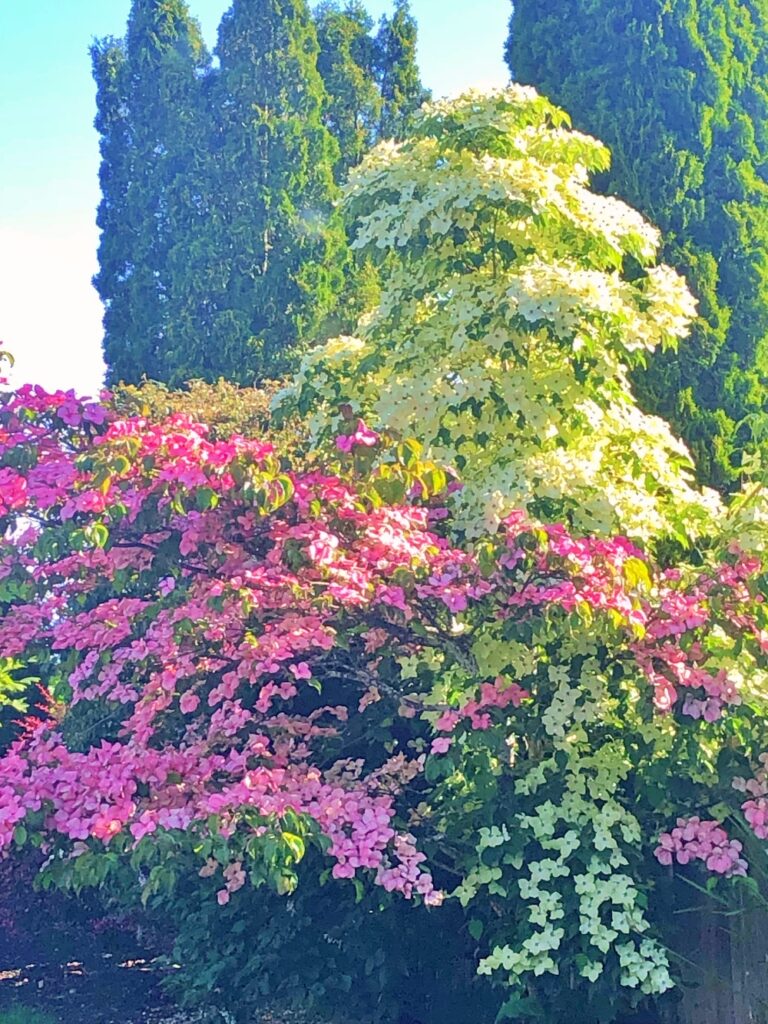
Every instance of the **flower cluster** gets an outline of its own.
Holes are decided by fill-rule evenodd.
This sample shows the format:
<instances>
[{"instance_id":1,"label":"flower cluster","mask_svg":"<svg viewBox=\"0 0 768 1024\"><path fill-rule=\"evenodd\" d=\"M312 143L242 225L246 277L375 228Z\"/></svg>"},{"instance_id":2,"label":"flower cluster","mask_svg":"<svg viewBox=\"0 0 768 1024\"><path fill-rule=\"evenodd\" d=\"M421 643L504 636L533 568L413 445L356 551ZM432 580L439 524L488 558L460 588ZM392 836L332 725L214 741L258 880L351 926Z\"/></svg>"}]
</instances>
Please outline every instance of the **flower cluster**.
<instances>
[{"instance_id":1,"label":"flower cluster","mask_svg":"<svg viewBox=\"0 0 768 1024\"><path fill-rule=\"evenodd\" d=\"M742 856L742 844L737 840L732 840L719 822L710 820L702 820L696 816L686 818L679 818L676 827L669 832L662 833L659 838L659 844L655 851L655 856L661 864L670 865L675 861L683 866L695 860L703 861L709 871L729 877L746 874L748 864Z\"/></svg>"},{"instance_id":2,"label":"flower cluster","mask_svg":"<svg viewBox=\"0 0 768 1024\"><path fill-rule=\"evenodd\" d=\"M721 510L718 495L695 487L689 454L663 421L639 410L626 371L654 349L677 344L697 312L682 277L658 262L659 235L638 213L616 200L590 192L587 171L605 169L608 154L598 141L563 128L568 116L530 89L517 85L489 96L472 93L424 108L412 138L373 150L351 176L345 201L357 248L377 261L387 253L380 301L358 325L356 338L340 337L311 349L282 401L305 417L314 434L333 444L342 414L345 434L359 414L373 428L416 437L460 473L463 485L450 502L466 529L479 536L512 509L563 508L582 531L625 532L644 540L672 532L701 533ZM644 268L636 278L625 271L628 255Z\"/></svg>"},{"instance_id":3,"label":"flower cluster","mask_svg":"<svg viewBox=\"0 0 768 1024\"><path fill-rule=\"evenodd\" d=\"M19 473L10 468L7 467L0 469L0 515L22 508L26 502L27 486L26 479Z\"/></svg>"},{"instance_id":4,"label":"flower cluster","mask_svg":"<svg viewBox=\"0 0 768 1024\"><path fill-rule=\"evenodd\" d=\"M491 709L504 709L510 706L516 708L520 707L522 701L531 695L515 682L508 682L500 676L492 683L482 683L479 688L479 697L468 700L457 710L447 710L440 715L435 723L435 728L440 732L452 733L461 720L467 720L473 730L488 730L492 724ZM450 737L439 737L432 742L431 752L439 754L447 752L451 744Z\"/></svg>"},{"instance_id":5,"label":"flower cluster","mask_svg":"<svg viewBox=\"0 0 768 1024\"><path fill-rule=\"evenodd\" d=\"M336 442L336 446L338 450L347 454L351 453L355 447L365 447L370 448L376 446L380 439L379 434L367 427L363 420L358 420L354 432L350 434L343 434L337 437Z\"/></svg>"},{"instance_id":6,"label":"flower cluster","mask_svg":"<svg viewBox=\"0 0 768 1024\"><path fill-rule=\"evenodd\" d=\"M758 759L760 766L755 772L752 778L748 779L737 777L733 782L734 789L748 795L749 798L742 803L741 809L747 822L752 830L759 839L768 839L768 753L762 753Z\"/></svg>"},{"instance_id":7,"label":"flower cluster","mask_svg":"<svg viewBox=\"0 0 768 1024\"><path fill-rule=\"evenodd\" d=\"M313 749L332 745L348 716L348 708L311 697L337 648L337 617L345 606L373 612L391 601L388 581L398 572L437 576L461 558L428 530L425 510L387 508L364 510L352 487L337 478L320 474L283 476L267 445L240 437L210 442L205 427L175 415L162 424L115 419L105 410L35 389L14 395L5 403L0 458L31 463L13 505L35 527L10 531L0 564L0 576L19 581L19 599L9 602L0 625L0 647L5 655L31 656L44 649L74 709L94 701L120 709L121 726L115 742L90 736L85 751L71 751L54 721L32 726L0 764L0 845L9 845L17 825L42 809L47 833L76 843L91 838L107 843L125 834L135 843L161 829L187 830L215 815L225 833L235 834L251 811L277 820L288 810L311 817L327 838L336 877L351 877L362 869L373 870L389 890L440 900L410 838L393 828L397 779L382 771L341 783L311 762ZM68 541L41 554L47 529L67 530ZM177 740L163 739L172 721Z\"/></svg>"}]
</instances>

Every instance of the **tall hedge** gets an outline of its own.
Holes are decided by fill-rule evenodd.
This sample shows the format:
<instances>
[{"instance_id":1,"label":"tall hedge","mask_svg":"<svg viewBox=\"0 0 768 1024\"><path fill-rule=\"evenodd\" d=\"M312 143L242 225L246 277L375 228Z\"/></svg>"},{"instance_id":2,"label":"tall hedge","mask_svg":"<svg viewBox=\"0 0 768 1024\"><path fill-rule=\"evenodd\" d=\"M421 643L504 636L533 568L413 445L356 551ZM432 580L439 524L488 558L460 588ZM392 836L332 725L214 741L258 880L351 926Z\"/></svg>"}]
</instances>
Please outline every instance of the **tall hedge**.
<instances>
[{"instance_id":1,"label":"tall hedge","mask_svg":"<svg viewBox=\"0 0 768 1024\"><path fill-rule=\"evenodd\" d=\"M348 328L367 301L376 279L368 267L353 268L340 219L335 211L336 187L382 133L400 135L425 94L416 63L416 25L406 0L396 0L393 16L383 18L377 32L362 3L325 0L312 15L306 0L235 0L221 22L215 69L185 0L133 0L125 39L105 38L91 47L101 151L101 181L99 269L94 282L104 305L104 352L109 383L138 383L144 376L176 387L188 379L227 379L246 384L283 374L305 340Z\"/></svg>"},{"instance_id":2,"label":"tall hedge","mask_svg":"<svg viewBox=\"0 0 768 1024\"><path fill-rule=\"evenodd\" d=\"M318 46L315 26L305 0L234 2L222 20L217 51L220 66L213 70L198 28L184 0L133 0L125 40L104 39L94 44L92 58L97 88L97 129L101 137L100 269L94 281L105 306L104 351L109 382L137 383L144 376L176 386L193 377L213 381L222 376L243 383L282 372L289 364L289 350L320 327L344 281L347 249L343 228L333 210L338 147L322 120L326 94L317 66Z\"/></svg>"},{"instance_id":3,"label":"tall hedge","mask_svg":"<svg viewBox=\"0 0 768 1024\"><path fill-rule=\"evenodd\" d=\"M575 126L602 138L613 152L612 167L597 183L602 190L628 200L662 228L666 241L663 257L686 275L699 302L700 317L691 340L678 353L655 356L647 372L637 372L636 383L643 404L671 421L693 448L703 480L722 488L732 485L749 465L745 453L756 444L767 451L768 303L768 3L756 0L515 0L506 49L507 62L515 80L533 85L571 113Z\"/></svg>"}]
</instances>

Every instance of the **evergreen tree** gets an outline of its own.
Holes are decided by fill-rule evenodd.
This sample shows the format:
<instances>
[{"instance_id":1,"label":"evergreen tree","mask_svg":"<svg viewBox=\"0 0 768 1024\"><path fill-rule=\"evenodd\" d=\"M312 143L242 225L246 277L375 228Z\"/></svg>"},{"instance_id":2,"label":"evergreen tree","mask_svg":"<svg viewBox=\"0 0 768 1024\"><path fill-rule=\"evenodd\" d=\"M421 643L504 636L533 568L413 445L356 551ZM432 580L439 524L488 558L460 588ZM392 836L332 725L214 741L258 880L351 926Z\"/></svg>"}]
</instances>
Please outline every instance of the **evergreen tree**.
<instances>
[{"instance_id":1,"label":"evergreen tree","mask_svg":"<svg viewBox=\"0 0 768 1024\"><path fill-rule=\"evenodd\" d=\"M210 89L213 135L209 153L211 199L204 249L210 259L201 276L208 293L210 334L203 352L191 353L186 375L194 373L212 381L222 374L241 383L282 373L290 364L290 349L322 329L323 319L331 312L343 283L347 249L342 223L332 204L336 194L332 170L339 157L338 147L322 121L325 93L317 67L318 47L316 30L304 0L235 0L220 26L217 52L221 64Z\"/></svg>"},{"instance_id":2,"label":"evergreen tree","mask_svg":"<svg viewBox=\"0 0 768 1024\"><path fill-rule=\"evenodd\" d=\"M343 181L351 167L357 164L375 140L382 104L376 78L375 45L372 35L373 21L360 0L352 0L343 7L335 0L326 0L315 12L319 46L317 67L322 77L327 95L324 118L326 125L339 144L340 156L335 169L337 182Z\"/></svg>"},{"instance_id":3,"label":"evergreen tree","mask_svg":"<svg viewBox=\"0 0 768 1024\"><path fill-rule=\"evenodd\" d=\"M305 0L237 0L222 21L218 51L221 66L213 71L199 32L183 0L134 0L125 41L104 40L93 47L92 58L98 93L97 127L101 135L102 180L100 270L95 282L105 306L105 351L109 381L137 382L144 376L176 386L191 378L216 379L221 376L248 383L261 376L276 376L287 367L289 348L321 328L343 283L348 250L338 215L333 212L333 166L339 158L337 146L322 122L326 94L316 66L319 46Z\"/></svg>"},{"instance_id":4,"label":"evergreen tree","mask_svg":"<svg viewBox=\"0 0 768 1024\"><path fill-rule=\"evenodd\" d=\"M660 355L636 378L640 396L648 408L671 420L695 451L702 479L725 488L744 470L744 449L757 440L767 450L768 300L768 5L762 0L515 0L505 55L514 78L534 86L571 112L575 126L603 138L613 152L612 170L601 179L601 188L634 204L662 228L666 239L664 259L686 274L699 301L700 318L693 336L676 354Z\"/></svg>"},{"instance_id":5,"label":"evergreen tree","mask_svg":"<svg viewBox=\"0 0 768 1024\"><path fill-rule=\"evenodd\" d=\"M431 95L422 85L416 55L418 28L410 9L409 0L395 0L394 15L382 17L376 39L378 74L383 103L379 131L381 137L403 138L411 127L413 114Z\"/></svg>"},{"instance_id":6,"label":"evergreen tree","mask_svg":"<svg viewBox=\"0 0 768 1024\"><path fill-rule=\"evenodd\" d=\"M197 24L183 0L133 0L124 46L108 41L94 45L93 58L97 80L99 111L96 124L102 134L102 182L107 184L99 217L102 233L100 257L102 269L95 282L106 308L104 348L108 381L136 381L145 375L157 379L168 379L171 372L166 329L174 314L173 292L168 270L168 253L180 241L198 209L188 184L200 155L195 143L200 104L200 77L210 62Z\"/></svg>"},{"instance_id":7,"label":"evergreen tree","mask_svg":"<svg viewBox=\"0 0 768 1024\"><path fill-rule=\"evenodd\" d=\"M94 125L100 137L101 164L99 173L101 198L97 214L97 224L101 232L98 253L99 270L92 281L104 305L104 353L109 364L122 352L125 362L141 365L140 353L133 350L134 337L131 330L130 284L133 244L127 216L127 195L130 179L130 127L127 108L126 67L125 47L121 41L108 37L94 43L91 49L92 68L97 87L97 113Z\"/></svg>"},{"instance_id":8,"label":"evergreen tree","mask_svg":"<svg viewBox=\"0 0 768 1024\"><path fill-rule=\"evenodd\" d=\"M178 183L185 200L179 207L185 218L177 223L177 230L170 239L165 259L168 285L168 306L164 337L164 361L162 371L152 379L177 386L189 380L201 379L211 381L230 374L233 364L227 361L230 353L217 342L214 328L219 307L218 300L221 290L221 270L217 261L218 237L213 227L216 201L216 183L212 165L211 148L213 137L210 95L215 86L215 73L211 72L201 78L198 106L188 125L188 143L195 154ZM242 369L242 362L234 362L238 369Z\"/></svg>"}]
</instances>

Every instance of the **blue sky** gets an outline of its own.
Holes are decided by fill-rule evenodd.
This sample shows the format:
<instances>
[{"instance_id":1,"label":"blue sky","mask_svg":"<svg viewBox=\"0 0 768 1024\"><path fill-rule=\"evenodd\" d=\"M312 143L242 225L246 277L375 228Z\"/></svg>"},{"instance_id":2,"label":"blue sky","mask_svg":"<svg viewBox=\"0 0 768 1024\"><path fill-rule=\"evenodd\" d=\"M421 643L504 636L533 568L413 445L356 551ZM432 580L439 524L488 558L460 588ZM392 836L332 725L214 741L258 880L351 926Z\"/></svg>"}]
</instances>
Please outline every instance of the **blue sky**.
<instances>
[{"instance_id":1,"label":"blue sky","mask_svg":"<svg viewBox=\"0 0 768 1024\"><path fill-rule=\"evenodd\" d=\"M123 34L131 0L0 0L0 258L0 347L10 348L17 360L12 379L93 392L101 385L101 305L89 282L96 268L99 141L92 125L95 110L88 49L93 37ZM511 5L508 0L411 0L420 28L420 61L424 82L438 95L450 95L468 87L503 85L507 77L501 54ZM213 47L218 23L231 0L190 0L190 7L201 22L206 39ZM366 5L375 18L391 9L388 0L366 0Z\"/></svg>"}]
</instances>

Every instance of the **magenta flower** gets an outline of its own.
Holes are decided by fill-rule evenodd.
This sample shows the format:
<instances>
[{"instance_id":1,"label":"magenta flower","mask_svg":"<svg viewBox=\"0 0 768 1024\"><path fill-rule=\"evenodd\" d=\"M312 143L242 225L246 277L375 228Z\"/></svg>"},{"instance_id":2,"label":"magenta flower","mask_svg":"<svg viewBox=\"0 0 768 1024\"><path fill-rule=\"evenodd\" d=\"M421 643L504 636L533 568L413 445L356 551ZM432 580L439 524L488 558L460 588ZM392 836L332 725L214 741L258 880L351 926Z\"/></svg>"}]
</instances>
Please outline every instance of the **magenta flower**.
<instances>
[{"instance_id":1,"label":"magenta flower","mask_svg":"<svg viewBox=\"0 0 768 1024\"><path fill-rule=\"evenodd\" d=\"M368 447L372 447L379 443L381 436L371 429L367 427L363 420L359 418L355 431L350 435L341 435L336 438L336 447L341 451L348 454L352 452L355 446Z\"/></svg>"}]
</instances>

